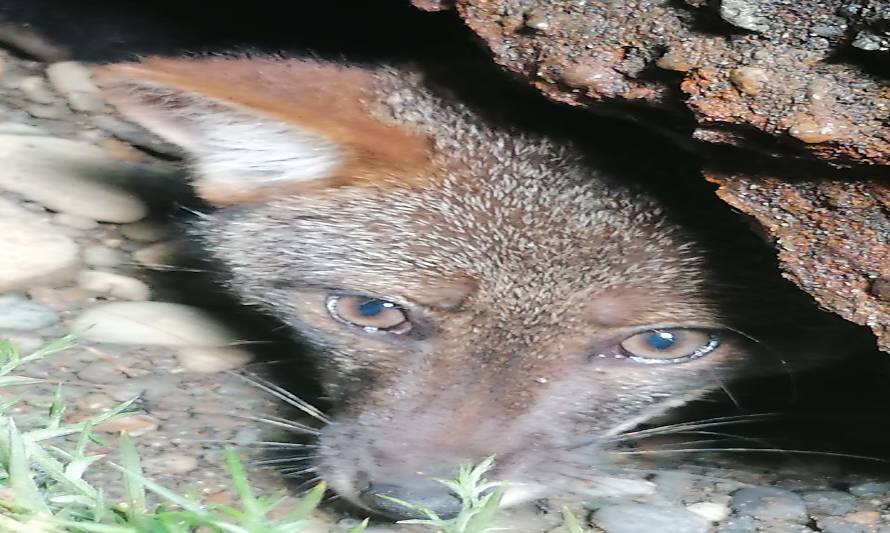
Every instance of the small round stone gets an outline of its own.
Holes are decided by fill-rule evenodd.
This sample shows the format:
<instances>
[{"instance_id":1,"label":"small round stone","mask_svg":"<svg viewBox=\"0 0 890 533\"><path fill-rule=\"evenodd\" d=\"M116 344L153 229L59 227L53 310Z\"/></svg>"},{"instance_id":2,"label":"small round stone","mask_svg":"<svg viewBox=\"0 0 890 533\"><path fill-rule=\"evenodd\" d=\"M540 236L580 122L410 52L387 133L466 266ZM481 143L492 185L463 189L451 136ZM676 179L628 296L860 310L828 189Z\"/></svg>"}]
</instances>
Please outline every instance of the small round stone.
<instances>
[{"instance_id":1,"label":"small round stone","mask_svg":"<svg viewBox=\"0 0 890 533\"><path fill-rule=\"evenodd\" d=\"M80 272L77 277L77 282L80 287L87 291L98 294L106 294L115 298L126 300L141 301L148 300L152 294L148 285L142 281L134 278L114 273L88 270Z\"/></svg>"},{"instance_id":2,"label":"small round stone","mask_svg":"<svg viewBox=\"0 0 890 533\"><path fill-rule=\"evenodd\" d=\"M53 216L53 221L58 224L77 229L85 230L96 229L100 224L96 221L86 217L65 213L59 213Z\"/></svg>"},{"instance_id":3,"label":"small round stone","mask_svg":"<svg viewBox=\"0 0 890 533\"><path fill-rule=\"evenodd\" d=\"M133 414L125 417L115 419L96 425L93 429L98 432L116 434L114 433L126 432L133 436L138 436L153 431L158 428L158 420L146 414Z\"/></svg>"},{"instance_id":4,"label":"small round stone","mask_svg":"<svg viewBox=\"0 0 890 533\"><path fill-rule=\"evenodd\" d=\"M85 263L91 266L104 267L114 267L128 262L129 258L125 252L115 249L99 245L87 246L83 251L83 259Z\"/></svg>"},{"instance_id":5,"label":"small round stone","mask_svg":"<svg viewBox=\"0 0 890 533\"><path fill-rule=\"evenodd\" d=\"M27 331L37 330L54 325L58 320L58 315L52 309L35 302L20 294L0 294L0 329L7 329Z\"/></svg>"},{"instance_id":6,"label":"small round stone","mask_svg":"<svg viewBox=\"0 0 890 533\"><path fill-rule=\"evenodd\" d=\"M168 233L168 228L161 224L145 221L127 224L121 226L121 233L127 238L134 241L151 243L159 241L165 238Z\"/></svg>"},{"instance_id":7,"label":"small round stone","mask_svg":"<svg viewBox=\"0 0 890 533\"><path fill-rule=\"evenodd\" d=\"M646 504L642 503L630 503L617 505L608 505L601 508L592 515L594 523L608 533L629 533L654 532L689 533L706 533L710 527L710 522L704 518L679 506Z\"/></svg>"},{"instance_id":8,"label":"small round stone","mask_svg":"<svg viewBox=\"0 0 890 533\"><path fill-rule=\"evenodd\" d=\"M234 348L186 348L179 351L177 355L181 365L186 369L193 372L208 373L222 372L242 367L247 364L253 359L253 355L245 350Z\"/></svg>"},{"instance_id":9,"label":"small round stone","mask_svg":"<svg viewBox=\"0 0 890 533\"><path fill-rule=\"evenodd\" d=\"M198 461L195 457L179 453L165 453L152 457L148 457L143 460L143 464L146 470L151 473L172 475L183 474L193 471L198 467Z\"/></svg>"}]
</instances>

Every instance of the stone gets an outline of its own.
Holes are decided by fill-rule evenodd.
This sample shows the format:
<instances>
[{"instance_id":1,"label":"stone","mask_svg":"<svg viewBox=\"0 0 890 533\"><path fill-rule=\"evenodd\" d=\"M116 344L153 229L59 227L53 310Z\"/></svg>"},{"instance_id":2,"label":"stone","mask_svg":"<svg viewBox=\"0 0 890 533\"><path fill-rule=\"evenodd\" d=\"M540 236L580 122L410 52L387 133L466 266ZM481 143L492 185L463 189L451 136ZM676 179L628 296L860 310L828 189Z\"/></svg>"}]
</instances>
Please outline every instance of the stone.
<instances>
[{"instance_id":1,"label":"stone","mask_svg":"<svg viewBox=\"0 0 890 533\"><path fill-rule=\"evenodd\" d=\"M44 79L39 76L30 76L23 79L20 83L19 88L24 94L26 98L32 102L42 104L51 104L56 100L56 96L49 87Z\"/></svg>"},{"instance_id":2,"label":"stone","mask_svg":"<svg viewBox=\"0 0 890 533\"><path fill-rule=\"evenodd\" d=\"M151 295L151 290L146 283L138 279L114 273L91 270L87 270L79 273L77 277L77 282L80 287L90 292L98 294L106 294L118 299L139 301L148 300Z\"/></svg>"},{"instance_id":3,"label":"stone","mask_svg":"<svg viewBox=\"0 0 890 533\"><path fill-rule=\"evenodd\" d=\"M176 263L176 259L179 252L179 244L174 241L162 241L150 245L133 252L132 256L134 260L148 268L153 269L165 269Z\"/></svg>"},{"instance_id":4,"label":"stone","mask_svg":"<svg viewBox=\"0 0 890 533\"><path fill-rule=\"evenodd\" d=\"M77 372L78 378L89 383L106 385L118 383L127 379L127 376L122 372L114 367L108 362L99 360L88 364L83 368Z\"/></svg>"},{"instance_id":5,"label":"stone","mask_svg":"<svg viewBox=\"0 0 890 533\"><path fill-rule=\"evenodd\" d=\"M0 170L0 188L8 190L55 211L84 217L103 222L128 223L142 219L147 213L146 204L124 188L126 184L155 179L166 173L158 168L122 162L113 158L100 148L86 143L51 137L0 135L0 158L4 163Z\"/></svg>"},{"instance_id":6,"label":"stone","mask_svg":"<svg viewBox=\"0 0 890 533\"><path fill-rule=\"evenodd\" d=\"M98 245L87 246L83 251L83 259L85 263L91 266L104 267L114 267L128 262L129 258L126 253L120 250Z\"/></svg>"},{"instance_id":7,"label":"stone","mask_svg":"<svg viewBox=\"0 0 890 533\"><path fill-rule=\"evenodd\" d=\"M76 265L79 250L77 244L45 220L43 216L29 211L7 200L0 198L0 235L2 235L2 254L0 254L0 292L4 292L27 287L51 278L61 277Z\"/></svg>"},{"instance_id":8,"label":"stone","mask_svg":"<svg viewBox=\"0 0 890 533\"><path fill-rule=\"evenodd\" d=\"M129 345L144 345L189 347L193 346L212 347L219 347L231 345L236 340L229 331L203 310L183 304L160 302L114 302L100 305L87 310L74 320L71 327L83 340Z\"/></svg>"},{"instance_id":9,"label":"stone","mask_svg":"<svg viewBox=\"0 0 890 533\"><path fill-rule=\"evenodd\" d=\"M832 516L822 518L817 521L819 528L822 533L869 533L869 529L866 527L861 525L846 521L838 517Z\"/></svg>"},{"instance_id":10,"label":"stone","mask_svg":"<svg viewBox=\"0 0 890 533\"><path fill-rule=\"evenodd\" d=\"M151 473L173 475L181 475L195 470L198 466L198 461L195 457L179 453L163 453L156 456L150 457L146 457L142 462L147 472Z\"/></svg>"},{"instance_id":11,"label":"stone","mask_svg":"<svg viewBox=\"0 0 890 533\"><path fill-rule=\"evenodd\" d=\"M169 232L167 226L153 222L141 221L121 226L121 233L127 238L134 241L141 242L151 243L159 241L165 238Z\"/></svg>"},{"instance_id":12,"label":"stone","mask_svg":"<svg viewBox=\"0 0 890 533\"><path fill-rule=\"evenodd\" d=\"M97 228L99 226L98 222L89 218L65 213L58 213L53 217L53 221L57 224L72 228L83 230L88 230Z\"/></svg>"},{"instance_id":13,"label":"stone","mask_svg":"<svg viewBox=\"0 0 890 533\"><path fill-rule=\"evenodd\" d=\"M729 516L731 511L727 505L715 502L699 502L685 506L688 510L702 517L711 522L720 522Z\"/></svg>"},{"instance_id":14,"label":"stone","mask_svg":"<svg viewBox=\"0 0 890 533\"><path fill-rule=\"evenodd\" d=\"M199 348L185 348L179 351L177 355L182 367L189 371L203 373L213 373L240 368L247 364L253 359L253 355L245 350L234 348Z\"/></svg>"},{"instance_id":15,"label":"stone","mask_svg":"<svg viewBox=\"0 0 890 533\"><path fill-rule=\"evenodd\" d=\"M94 431L114 434L122 432L126 432L132 436L138 436L154 430L158 428L158 420L146 414L133 414L101 423L93 427Z\"/></svg>"},{"instance_id":16,"label":"stone","mask_svg":"<svg viewBox=\"0 0 890 533\"><path fill-rule=\"evenodd\" d=\"M869 497L878 495L884 493L890 493L890 482L867 482L850 487L849 492L855 496L864 497Z\"/></svg>"},{"instance_id":17,"label":"stone","mask_svg":"<svg viewBox=\"0 0 890 533\"><path fill-rule=\"evenodd\" d=\"M58 320L58 316L53 310L32 301L20 294L0 294L0 329L9 329L26 331L37 330L54 325Z\"/></svg>"},{"instance_id":18,"label":"stone","mask_svg":"<svg viewBox=\"0 0 890 533\"><path fill-rule=\"evenodd\" d=\"M91 73L89 69L80 63L73 61L56 62L48 67L45 73L51 85L61 94L67 98L71 107L77 111L94 112L100 111L106 106L99 90L91 80Z\"/></svg>"},{"instance_id":19,"label":"stone","mask_svg":"<svg viewBox=\"0 0 890 533\"><path fill-rule=\"evenodd\" d=\"M840 515L852 512L856 509L857 501L855 497L846 492L831 490L820 490L816 491L809 491L802 494L802 497L810 513L816 513L826 515Z\"/></svg>"},{"instance_id":20,"label":"stone","mask_svg":"<svg viewBox=\"0 0 890 533\"><path fill-rule=\"evenodd\" d=\"M762 521L784 521L804 523L808 520L808 513L804 501L799 495L786 490L769 487L749 487L740 489L732 494L732 508L738 515L747 515Z\"/></svg>"},{"instance_id":21,"label":"stone","mask_svg":"<svg viewBox=\"0 0 890 533\"><path fill-rule=\"evenodd\" d=\"M593 522L607 533L637 533L644 532L699 533L705 533L711 528L708 520L679 506L655 505L640 503L629 503L617 505L608 505L601 508L593 514Z\"/></svg>"}]
</instances>

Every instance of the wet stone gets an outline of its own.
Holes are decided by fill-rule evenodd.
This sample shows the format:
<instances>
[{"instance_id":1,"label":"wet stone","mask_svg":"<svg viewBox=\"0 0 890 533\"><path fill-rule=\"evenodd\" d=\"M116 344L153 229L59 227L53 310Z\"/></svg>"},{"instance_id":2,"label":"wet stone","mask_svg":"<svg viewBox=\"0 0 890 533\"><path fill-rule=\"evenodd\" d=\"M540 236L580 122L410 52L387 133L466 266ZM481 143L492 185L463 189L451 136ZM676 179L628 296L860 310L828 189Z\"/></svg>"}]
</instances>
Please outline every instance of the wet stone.
<instances>
[{"instance_id":1,"label":"wet stone","mask_svg":"<svg viewBox=\"0 0 890 533\"><path fill-rule=\"evenodd\" d=\"M844 520L841 518L833 516L829 516L818 520L817 523L822 533L869 533L869 529L867 527Z\"/></svg>"},{"instance_id":2,"label":"wet stone","mask_svg":"<svg viewBox=\"0 0 890 533\"><path fill-rule=\"evenodd\" d=\"M850 487L849 492L855 496L864 497L869 497L878 495L884 493L890 493L890 482L868 482Z\"/></svg>"}]
</instances>

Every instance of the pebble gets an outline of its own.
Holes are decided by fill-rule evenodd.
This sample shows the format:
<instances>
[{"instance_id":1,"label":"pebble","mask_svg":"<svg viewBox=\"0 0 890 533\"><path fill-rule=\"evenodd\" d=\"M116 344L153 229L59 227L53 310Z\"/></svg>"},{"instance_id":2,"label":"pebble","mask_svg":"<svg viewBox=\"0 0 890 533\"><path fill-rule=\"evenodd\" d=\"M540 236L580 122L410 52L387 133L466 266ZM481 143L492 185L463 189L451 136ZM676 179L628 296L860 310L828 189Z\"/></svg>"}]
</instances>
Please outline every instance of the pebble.
<instances>
[{"instance_id":1,"label":"pebble","mask_svg":"<svg viewBox=\"0 0 890 533\"><path fill-rule=\"evenodd\" d=\"M688 510L712 522L718 522L723 520L730 515L730 510L728 506L724 504L715 502L699 502L685 506Z\"/></svg>"},{"instance_id":2,"label":"pebble","mask_svg":"<svg viewBox=\"0 0 890 533\"><path fill-rule=\"evenodd\" d=\"M791 521L803 523L808 520L808 513L803 499L795 493L788 491L771 487L751 487L740 489L732 494L732 507L738 515L747 515L762 521Z\"/></svg>"},{"instance_id":3,"label":"pebble","mask_svg":"<svg viewBox=\"0 0 890 533\"><path fill-rule=\"evenodd\" d=\"M146 205L123 187L123 183L155 179L164 172L148 166L125 163L111 157L98 147L85 143L52 137L0 135L0 158L4 163L0 170L0 188L12 191L55 211L81 216L103 222L128 223L142 219L147 213Z\"/></svg>"},{"instance_id":4,"label":"pebble","mask_svg":"<svg viewBox=\"0 0 890 533\"><path fill-rule=\"evenodd\" d=\"M143 465L146 469L159 474L166 474L171 475L184 474L195 470L198 466L198 461L196 457L178 453L164 453L156 456L144 459Z\"/></svg>"},{"instance_id":5,"label":"pebble","mask_svg":"<svg viewBox=\"0 0 890 533\"><path fill-rule=\"evenodd\" d=\"M78 378L82 380L90 383L107 385L108 384L115 384L127 379L127 375L118 370L110 364L104 361L95 361L87 365L77 372Z\"/></svg>"},{"instance_id":6,"label":"pebble","mask_svg":"<svg viewBox=\"0 0 890 533\"><path fill-rule=\"evenodd\" d=\"M143 414L134 414L132 415L115 419L96 425L93 429L98 432L109 433L115 433L126 432L132 436L138 436L157 429L159 424L157 420L149 415Z\"/></svg>"},{"instance_id":7,"label":"pebble","mask_svg":"<svg viewBox=\"0 0 890 533\"><path fill-rule=\"evenodd\" d=\"M191 346L217 347L230 345L235 340L229 331L203 310L182 304L159 302L114 302L97 306L85 311L72 324L72 329L85 340L130 345L146 345L186 347Z\"/></svg>"},{"instance_id":8,"label":"pebble","mask_svg":"<svg viewBox=\"0 0 890 533\"><path fill-rule=\"evenodd\" d=\"M41 104L50 104L55 102L56 97L44 79L39 76L30 76L23 79L20 83L19 88L24 94L27 99L33 102Z\"/></svg>"},{"instance_id":9,"label":"pebble","mask_svg":"<svg viewBox=\"0 0 890 533\"><path fill-rule=\"evenodd\" d=\"M45 129L33 125L16 122L0 122L0 134L7 134L19 136L22 135L31 135L44 136L49 135L49 132Z\"/></svg>"},{"instance_id":10,"label":"pebble","mask_svg":"<svg viewBox=\"0 0 890 533\"><path fill-rule=\"evenodd\" d=\"M97 228L99 226L98 222L86 217L65 213L57 213L53 218L54 222L60 225L82 230L88 230Z\"/></svg>"},{"instance_id":11,"label":"pebble","mask_svg":"<svg viewBox=\"0 0 890 533\"><path fill-rule=\"evenodd\" d=\"M822 518L817 521L819 528L822 533L869 533L869 530L864 526L846 521L840 518L833 516Z\"/></svg>"},{"instance_id":12,"label":"pebble","mask_svg":"<svg viewBox=\"0 0 890 533\"><path fill-rule=\"evenodd\" d=\"M99 245L91 245L83 249L83 260L87 265L101 267L114 267L128 262L129 258L125 252L115 249Z\"/></svg>"},{"instance_id":13,"label":"pebble","mask_svg":"<svg viewBox=\"0 0 890 533\"><path fill-rule=\"evenodd\" d=\"M821 490L805 492L802 497L811 513L815 513L827 515L840 515L852 512L855 510L857 502L855 497L848 493L839 491L829 490Z\"/></svg>"},{"instance_id":14,"label":"pebble","mask_svg":"<svg viewBox=\"0 0 890 533\"><path fill-rule=\"evenodd\" d=\"M45 345L45 341L41 338L26 334L8 333L3 333L0 337L1 338L9 342L17 349L20 354L24 355L32 353L43 347Z\"/></svg>"},{"instance_id":15,"label":"pebble","mask_svg":"<svg viewBox=\"0 0 890 533\"><path fill-rule=\"evenodd\" d=\"M36 104L26 107L26 112L31 116L38 119L59 120L65 116L65 109L58 105Z\"/></svg>"},{"instance_id":16,"label":"pebble","mask_svg":"<svg viewBox=\"0 0 890 533\"><path fill-rule=\"evenodd\" d=\"M139 263L149 268L167 267L176 263L176 259L179 252L179 246L177 242L173 241L162 241L142 248L132 253L132 258Z\"/></svg>"},{"instance_id":17,"label":"pebble","mask_svg":"<svg viewBox=\"0 0 890 533\"><path fill-rule=\"evenodd\" d=\"M58 316L53 310L32 301L20 294L0 294L0 329L9 329L25 331L37 330L54 325L58 320Z\"/></svg>"},{"instance_id":18,"label":"pebble","mask_svg":"<svg viewBox=\"0 0 890 533\"><path fill-rule=\"evenodd\" d=\"M890 493L890 482L868 482L850 487L849 492L855 496L864 497L873 496L884 493Z\"/></svg>"},{"instance_id":19,"label":"pebble","mask_svg":"<svg viewBox=\"0 0 890 533\"><path fill-rule=\"evenodd\" d=\"M91 73L89 69L80 63L73 61L56 62L46 68L46 75L51 85L61 94L67 98L71 107L77 111L96 112L103 110L105 104L100 92L91 79Z\"/></svg>"},{"instance_id":20,"label":"pebble","mask_svg":"<svg viewBox=\"0 0 890 533\"><path fill-rule=\"evenodd\" d=\"M77 261L78 247L74 241L61 233L40 215L29 211L0 197L0 235L2 235L2 254L0 254L0 292L8 291L27 287L39 281L61 276L72 269Z\"/></svg>"},{"instance_id":21,"label":"pebble","mask_svg":"<svg viewBox=\"0 0 890 533\"><path fill-rule=\"evenodd\" d=\"M127 238L134 241L151 243L159 241L165 238L168 233L168 228L164 225L152 222L141 221L133 223L122 225L120 229L122 234Z\"/></svg>"},{"instance_id":22,"label":"pebble","mask_svg":"<svg viewBox=\"0 0 890 533\"><path fill-rule=\"evenodd\" d=\"M149 402L157 402L177 394L180 381L172 376L160 374L150 374L145 376L129 379L105 390L109 396L118 401L125 401L135 397L139 397ZM184 409L186 402L180 402Z\"/></svg>"},{"instance_id":23,"label":"pebble","mask_svg":"<svg viewBox=\"0 0 890 533\"><path fill-rule=\"evenodd\" d=\"M149 299L151 295L151 290L147 284L138 279L114 273L90 270L79 272L77 282L80 287L87 291L98 294L105 294L123 300L143 301Z\"/></svg>"},{"instance_id":24,"label":"pebble","mask_svg":"<svg viewBox=\"0 0 890 533\"><path fill-rule=\"evenodd\" d=\"M234 348L202 348L186 348L179 351L177 355L182 367L189 371L203 373L213 373L240 368L247 364L253 359L253 355L245 350Z\"/></svg>"},{"instance_id":25,"label":"pebble","mask_svg":"<svg viewBox=\"0 0 890 533\"><path fill-rule=\"evenodd\" d=\"M708 520L679 506L655 505L640 503L627 503L629 504L611 505L600 508L592 516L594 523L608 533L639 533L644 532L699 533L705 533L709 530L710 524Z\"/></svg>"},{"instance_id":26,"label":"pebble","mask_svg":"<svg viewBox=\"0 0 890 533\"><path fill-rule=\"evenodd\" d=\"M96 392L92 392L86 394L79 398L76 402L77 407L83 410L94 411L100 412L109 410L119 404L119 402L105 394Z\"/></svg>"}]
</instances>

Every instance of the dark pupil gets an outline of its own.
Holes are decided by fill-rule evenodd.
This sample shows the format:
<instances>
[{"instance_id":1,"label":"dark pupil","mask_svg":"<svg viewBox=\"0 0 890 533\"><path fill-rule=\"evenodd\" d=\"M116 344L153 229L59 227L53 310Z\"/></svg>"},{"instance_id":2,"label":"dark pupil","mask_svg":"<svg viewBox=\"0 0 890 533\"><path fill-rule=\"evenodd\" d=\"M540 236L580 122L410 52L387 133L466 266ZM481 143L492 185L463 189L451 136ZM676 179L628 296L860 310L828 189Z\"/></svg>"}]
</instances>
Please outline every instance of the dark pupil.
<instances>
[{"instance_id":1,"label":"dark pupil","mask_svg":"<svg viewBox=\"0 0 890 533\"><path fill-rule=\"evenodd\" d=\"M375 316L381 313L384 309L384 301L376 299L370 299L372 300L367 300L359 305L358 308L360 314L365 317L370 317Z\"/></svg>"},{"instance_id":2,"label":"dark pupil","mask_svg":"<svg viewBox=\"0 0 890 533\"><path fill-rule=\"evenodd\" d=\"M659 350L664 350L669 348L675 344L676 340L675 336L672 333L660 331L653 331L647 338L647 343L653 348Z\"/></svg>"}]
</instances>

